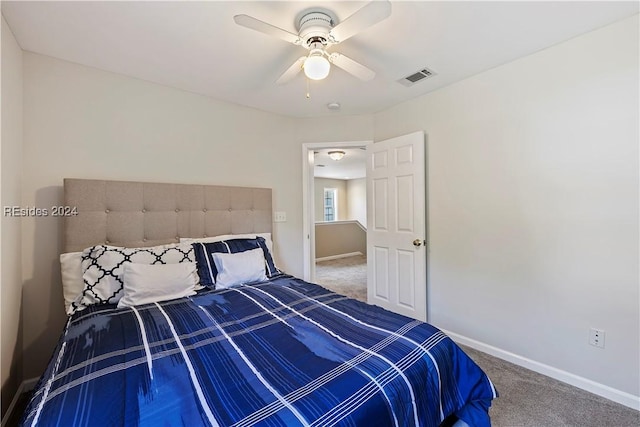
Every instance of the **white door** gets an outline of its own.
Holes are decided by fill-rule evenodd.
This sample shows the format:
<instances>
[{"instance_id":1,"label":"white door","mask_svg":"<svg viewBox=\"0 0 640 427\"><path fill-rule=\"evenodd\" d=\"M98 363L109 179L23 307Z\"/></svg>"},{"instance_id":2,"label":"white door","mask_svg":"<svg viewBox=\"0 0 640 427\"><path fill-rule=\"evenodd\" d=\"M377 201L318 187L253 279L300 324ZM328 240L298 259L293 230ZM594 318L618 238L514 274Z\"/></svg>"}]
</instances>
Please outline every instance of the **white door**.
<instances>
[{"instance_id":1,"label":"white door","mask_svg":"<svg viewBox=\"0 0 640 427\"><path fill-rule=\"evenodd\" d=\"M424 321L427 320L426 289L427 285L426 266L426 213L425 136L423 131L371 144L367 147L367 272L368 302L400 314Z\"/></svg>"}]
</instances>

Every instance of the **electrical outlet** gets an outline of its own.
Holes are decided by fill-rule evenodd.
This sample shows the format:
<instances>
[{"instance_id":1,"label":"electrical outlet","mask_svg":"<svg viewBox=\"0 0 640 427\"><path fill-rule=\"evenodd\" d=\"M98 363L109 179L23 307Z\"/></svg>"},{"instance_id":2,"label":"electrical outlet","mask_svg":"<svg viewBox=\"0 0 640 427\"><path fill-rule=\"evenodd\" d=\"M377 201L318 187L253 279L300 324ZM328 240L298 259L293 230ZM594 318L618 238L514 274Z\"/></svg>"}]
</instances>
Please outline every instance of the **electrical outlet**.
<instances>
[{"instance_id":1,"label":"electrical outlet","mask_svg":"<svg viewBox=\"0 0 640 427\"><path fill-rule=\"evenodd\" d=\"M274 212L274 222L286 222L286 212L282 211L278 211Z\"/></svg>"},{"instance_id":2,"label":"electrical outlet","mask_svg":"<svg viewBox=\"0 0 640 427\"><path fill-rule=\"evenodd\" d=\"M590 330L589 340L589 344L600 348L604 348L605 346L605 331L600 329L592 328Z\"/></svg>"}]
</instances>

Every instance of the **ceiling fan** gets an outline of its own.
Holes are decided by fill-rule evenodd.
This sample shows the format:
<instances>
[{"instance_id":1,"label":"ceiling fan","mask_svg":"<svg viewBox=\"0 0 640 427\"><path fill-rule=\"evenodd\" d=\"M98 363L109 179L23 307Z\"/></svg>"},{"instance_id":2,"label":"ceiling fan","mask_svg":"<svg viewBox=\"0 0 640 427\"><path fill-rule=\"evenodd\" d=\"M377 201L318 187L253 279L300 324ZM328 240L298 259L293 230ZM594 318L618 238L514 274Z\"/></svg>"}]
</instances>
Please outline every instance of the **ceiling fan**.
<instances>
[{"instance_id":1,"label":"ceiling fan","mask_svg":"<svg viewBox=\"0 0 640 427\"><path fill-rule=\"evenodd\" d=\"M328 52L327 48L342 42L369 27L387 18L391 13L391 4L386 0L372 1L338 24L334 13L327 9L317 7L304 10L297 20L297 34L285 30L244 14L233 16L237 24L281 39L309 50L309 55L298 58L277 80L278 85L289 82L302 70L309 79L320 80L328 77L331 63L365 82L375 77L375 72L363 65L344 55L337 52Z\"/></svg>"}]
</instances>

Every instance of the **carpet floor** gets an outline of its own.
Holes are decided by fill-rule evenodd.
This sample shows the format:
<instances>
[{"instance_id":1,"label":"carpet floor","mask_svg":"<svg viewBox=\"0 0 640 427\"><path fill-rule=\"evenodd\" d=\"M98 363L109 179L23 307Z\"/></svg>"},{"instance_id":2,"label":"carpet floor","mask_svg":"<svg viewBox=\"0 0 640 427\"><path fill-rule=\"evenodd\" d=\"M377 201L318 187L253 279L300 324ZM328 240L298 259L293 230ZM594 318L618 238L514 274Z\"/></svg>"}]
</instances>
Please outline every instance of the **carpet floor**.
<instances>
[{"instance_id":1,"label":"carpet floor","mask_svg":"<svg viewBox=\"0 0 640 427\"><path fill-rule=\"evenodd\" d=\"M367 283L366 260L366 255L357 255L338 259L316 262L316 283L334 292L365 302L367 301Z\"/></svg>"},{"instance_id":2,"label":"carpet floor","mask_svg":"<svg viewBox=\"0 0 640 427\"><path fill-rule=\"evenodd\" d=\"M556 380L465 346L460 347L488 374L499 393L500 397L494 401L490 412L493 427L640 427L640 412ZM366 302L366 255L316 262L316 282L332 291Z\"/></svg>"}]
</instances>

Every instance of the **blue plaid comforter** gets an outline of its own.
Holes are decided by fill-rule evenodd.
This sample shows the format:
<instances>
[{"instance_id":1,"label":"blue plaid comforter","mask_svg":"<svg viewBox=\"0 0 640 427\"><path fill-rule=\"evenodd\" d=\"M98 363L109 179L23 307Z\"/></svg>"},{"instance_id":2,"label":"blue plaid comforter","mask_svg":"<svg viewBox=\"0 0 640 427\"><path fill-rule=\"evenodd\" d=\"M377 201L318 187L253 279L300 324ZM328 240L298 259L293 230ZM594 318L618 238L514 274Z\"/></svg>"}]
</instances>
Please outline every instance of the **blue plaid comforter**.
<instances>
[{"instance_id":1,"label":"blue plaid comforter","mask_svg":"<svg viewBox=\"0 0 640 427\"><path fill-rule=\"evenodd\" d=\"M287 275L268 282L217 291L206 291L192 297L122 309L111 306L94 306L71 317L48 367L41 380L23 418L23 425L54 426L331 426L436 426L453 413L472 426L490 426L487 411L496 392L487 376L446 336L433 326L356 301Z\"/></svg>"}]
</instances>

